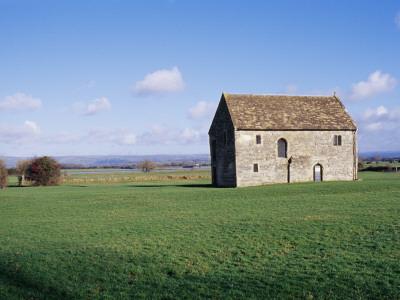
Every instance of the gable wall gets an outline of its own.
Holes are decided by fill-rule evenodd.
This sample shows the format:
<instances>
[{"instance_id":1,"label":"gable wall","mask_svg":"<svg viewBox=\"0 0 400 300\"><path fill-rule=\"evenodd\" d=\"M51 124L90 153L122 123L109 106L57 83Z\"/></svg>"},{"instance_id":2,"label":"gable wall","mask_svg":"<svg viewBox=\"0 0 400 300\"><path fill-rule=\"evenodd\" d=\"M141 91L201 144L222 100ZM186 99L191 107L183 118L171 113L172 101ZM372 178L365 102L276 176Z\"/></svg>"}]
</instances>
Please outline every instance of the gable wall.
<instances>
[{"instance_id":1,"label":"gable wall","mask_svg":"<svg viewBox=\"0 0 400 300\"><path fill-rule=\"evenodd\" d=\"M225 100L222 99L219 105L213 120L209 133L210 152L211 156L212 180L217 186L230 187L236 187L235 149L234 128ZM213 160L213 151L216 151L216 160ZM213 140L215 142L216 150L213 149ZM224 137L225 133L227 137Z\"/></svg>"},{"instance_id":2,"label":"gable wall","mask_svg":"<svg viewBox=\"0 0 400 300\"><path fill-rule=\"evenodd\" d=\"M356 132L352 131L235 131L236 166L237 172L237 187L277 183L288 183L288 159L291 158L290 171L290 182L302 182L313 181L313 168L315 164L321 164L323 168L323 181L350 180L355 180L357 175L356 169L357 163ZM277 143L280 138L284 138L287 142L287 158L279 158ZM333 135L342 135L342 146L333 146ZM261 135L261 144L256 144L256 135ZM258 163L258 172L253 172L253 164Z\"/></svg>"}]
</instances>

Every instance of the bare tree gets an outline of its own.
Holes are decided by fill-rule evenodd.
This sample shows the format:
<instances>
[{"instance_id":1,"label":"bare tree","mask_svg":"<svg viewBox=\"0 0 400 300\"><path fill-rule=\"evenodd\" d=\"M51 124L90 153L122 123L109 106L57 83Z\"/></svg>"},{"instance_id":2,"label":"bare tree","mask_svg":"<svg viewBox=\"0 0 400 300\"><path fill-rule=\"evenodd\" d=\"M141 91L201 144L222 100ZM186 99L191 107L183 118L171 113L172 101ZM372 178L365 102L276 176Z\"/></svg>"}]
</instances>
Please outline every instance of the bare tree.
<instances>
[{"instance_id":1,"label":"bare tree","mask_svg":"<svg viewBox=\"0 0 400 300\"><path fill-rule=\"evenodd\" d=\"M373 160L378 164L378 162L382 160L382 157L379 155L375 155L377 156L374 156Z\"/></svg>"},{"instance_id":2,"label":"bare tree","mask_svg":"<svg viewBox=\"0 0 400 300\"><path fill-rule=\"evenodd\" d=\"M22 186L26 176L27 171L29 167L32 162L31 160L19 160L17 166L18 184L20 186Z\"/></svg>"},{"instance_id":3,"label":"bare tree","mask_svg":"<svg viewBox=\"0 0 400 300\"><path fill-rule=\"evenodd\" d=\"M358 157L358 170L363 170L364 168L364 158L362 157Z\"/></svg>"},{"instance_id":4,"label":"bare tree","mask_svg":"<svg viewBox=\"0 0 400 300\"><path fill-rule=\"evenodd\" d=\"M150 161L152 160L146 159L143 161L138 163L136 167L137 169L141 169L144 172L149 172L157 167L157 163Z\"/></svg>"}]
</instances>

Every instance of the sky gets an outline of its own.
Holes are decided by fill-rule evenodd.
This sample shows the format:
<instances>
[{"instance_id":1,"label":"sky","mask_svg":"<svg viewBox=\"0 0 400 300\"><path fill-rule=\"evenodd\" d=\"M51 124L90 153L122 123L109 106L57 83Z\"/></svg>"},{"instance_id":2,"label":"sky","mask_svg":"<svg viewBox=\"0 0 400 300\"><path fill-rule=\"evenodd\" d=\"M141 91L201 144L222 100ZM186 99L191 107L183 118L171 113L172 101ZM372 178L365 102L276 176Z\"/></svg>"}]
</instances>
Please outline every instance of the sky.
<instances>
[{"instance_id":1,"label":"sky","mask_svg":"<svg viewBox=\"0 0 400 300\"><path fill-rule=\"evenodd\" d=\"M222 93L310 95L332 96L335 91L358 126L359 151L400 151L400 1L310 1L256 1L126 0L0 0L0 156L89 155L209 154L208 131Z\"/></svg>"}]
</instances>

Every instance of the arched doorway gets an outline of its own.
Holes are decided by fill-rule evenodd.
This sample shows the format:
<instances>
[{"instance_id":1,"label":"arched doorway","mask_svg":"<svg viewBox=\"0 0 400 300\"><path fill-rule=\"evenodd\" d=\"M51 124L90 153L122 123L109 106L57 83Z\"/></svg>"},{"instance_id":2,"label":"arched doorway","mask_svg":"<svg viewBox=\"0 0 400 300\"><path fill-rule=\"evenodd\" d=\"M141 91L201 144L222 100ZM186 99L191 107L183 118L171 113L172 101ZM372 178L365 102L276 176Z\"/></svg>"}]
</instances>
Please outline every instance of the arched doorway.
<instances>
[{"instance_id":1,"label":"arched doorway","mask_svg":"<svg viewBox=\"0 0 400 300\"><path fill-rule=\"evenodd\" d=\"M316 164L314 167L313 174L314 172L314 182L321 182L323 179L323 172L322 172L323 170L321 165L320 164Z\"/></svg>"}]
</instances>

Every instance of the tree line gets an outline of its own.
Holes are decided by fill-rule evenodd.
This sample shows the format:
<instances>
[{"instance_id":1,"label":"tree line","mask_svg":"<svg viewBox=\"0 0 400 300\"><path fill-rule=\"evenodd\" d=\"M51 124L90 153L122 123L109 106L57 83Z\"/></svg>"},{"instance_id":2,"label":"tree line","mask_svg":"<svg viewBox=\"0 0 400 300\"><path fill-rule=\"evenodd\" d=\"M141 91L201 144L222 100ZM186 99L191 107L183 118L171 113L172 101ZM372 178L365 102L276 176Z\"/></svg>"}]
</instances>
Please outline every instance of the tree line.
<instances>
[{"instance_id":1,"label":"tree line","mask_svg":"<svg viewBox=\"0 0 400 300\"><path fill-rule=\"evenodd\" d=\"M148 161L152 161L147 159L146 160L136 163L111 164L92 165L88 165L72 163L61 163L61 169L118 169L141 169L143 162ZM200 163L192 161L181 161L179 162L167 162L159 163L153 162L156 166L156 168L180 167L184 167L189 166L189 167L198 166L210 166L210 163Z\"/></svg>"},{"instance_id":2,"label":"tree line","mask_svg":"<svg viewBox=\"0 0 400 300\"><path fill-rule=\"evenodd\" d=\"M397 172L399 168L394 165L392 165L400 162L400 158L386 157L382 157L379 155L375 155L377 156L369 157L358 157L358 170L361 171L374 171L393 172Z\"/></svg>"}]
</instances>

